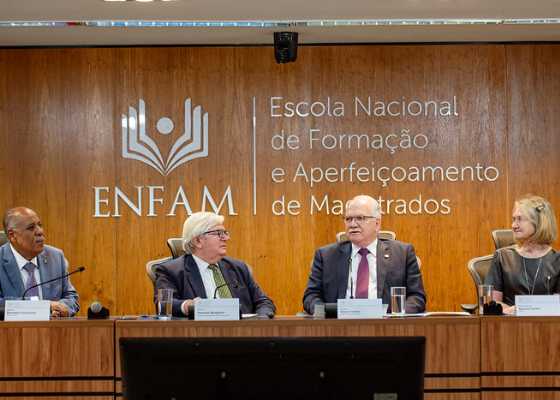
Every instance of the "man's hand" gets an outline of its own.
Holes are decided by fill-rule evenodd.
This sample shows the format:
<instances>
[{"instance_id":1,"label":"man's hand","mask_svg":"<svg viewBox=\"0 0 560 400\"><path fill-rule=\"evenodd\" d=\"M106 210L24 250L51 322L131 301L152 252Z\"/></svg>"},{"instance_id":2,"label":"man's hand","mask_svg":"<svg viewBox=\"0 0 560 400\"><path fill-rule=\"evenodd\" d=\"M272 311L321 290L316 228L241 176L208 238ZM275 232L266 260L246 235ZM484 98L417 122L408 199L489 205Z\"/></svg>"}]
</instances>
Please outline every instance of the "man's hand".
<instances>
[{"instance_id":1,"label":"man's hand","mask_svg":"<svg viewBox=\"0 0 560 400\"><path fill-rule=\"evenodd\" d=\"M50 302L51 312L51 318L65 317L69 317L69 311L68 309L64 304L59 302L52 301Z\"/></svg>"},{"instance_id":2,"label":"man's hand","mask_svg":"<svg viewBox=\"0 0 560 400\"><path fill-rule=\"evenodd\" d=\"M196 299L200 299L200 297L196 297L196 298L191 300L187 300L184 304L184 311L185 315L188 315L188 308L190 305L194 306L194 300Z\"/></svg>"}]
</instances>

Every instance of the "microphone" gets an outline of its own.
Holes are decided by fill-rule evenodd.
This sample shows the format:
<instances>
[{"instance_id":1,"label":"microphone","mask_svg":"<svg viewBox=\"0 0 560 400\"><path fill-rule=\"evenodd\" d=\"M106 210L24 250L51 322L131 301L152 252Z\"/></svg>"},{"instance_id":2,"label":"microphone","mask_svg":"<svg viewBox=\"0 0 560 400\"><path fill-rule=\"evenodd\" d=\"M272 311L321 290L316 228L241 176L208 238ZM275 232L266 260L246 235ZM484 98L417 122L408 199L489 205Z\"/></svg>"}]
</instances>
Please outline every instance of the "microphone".
<instances>
[{"instance_id":1,"label":"microphone","mask_svg":"<svg viewBox=\"0 0 560 400\"><path fill-rule=\"evenodd\" d=\"M269 319L273 319L275 315L276 314L272 311L269 311L267 314L267 315Z\"/></svg>"},{"instance_id":2,"label":"microphone","mask_svg":"<svg viewBox=\"0 0 560 400\"><path fill-rule=\"evenodd\" d=\"M550 292L550 279L551 279L550 275L548 275L547 280L547 293L548 295L552 294Z\"/></svg>"},{"instance_id":3,"label":"microphone","mask_svg":"<svg viewBox=\"0 0 560 400\"><path fill-rule=\"evenodd\" d=\"M228 282L230 283L225 283L217 286L214 292L213 300L217 298L217 293L219 289L225 286L232 285L233 288L237 289L238 287L238 285L237 284L233 282Z\"/></svg>"},{"instance_id":4,"label":"microphone","mask_svg":"<svg viewBox=\"0 0 560 400\"><path fill-rule=\"evenodd\" d=\"M350 265L350 299L354 299L354 298L353 291L354 293L353 286L352 269L352 259L350 258L349 257L348 261Z\"/></svg>"},{"instance_id":5,"label":"microphone","mask_svg":"<svg viewBox=\"0 0 560 400\"><path fill-rule=\"evenodd\" d=\"M102 306L100 302L95 301L91 305L91 306L88 310L88 319L108 319L109 317L109 310L103 307Z\"/></svg>"},{"instance_id":6,"label":"microphone","mask_svg":"<svg viewBox=\"0 0 560 400\"><path fill-rule=\"evenodd\" d=\"M61 279L62 279L75 273L84 271L86 269L83 267L79 267L78 269L72 272L50 280L31 286L25 290L22 296L22 300L25 300L25 296L29 290L42 285L48 283Z\"/></svg>"}]
</instances>

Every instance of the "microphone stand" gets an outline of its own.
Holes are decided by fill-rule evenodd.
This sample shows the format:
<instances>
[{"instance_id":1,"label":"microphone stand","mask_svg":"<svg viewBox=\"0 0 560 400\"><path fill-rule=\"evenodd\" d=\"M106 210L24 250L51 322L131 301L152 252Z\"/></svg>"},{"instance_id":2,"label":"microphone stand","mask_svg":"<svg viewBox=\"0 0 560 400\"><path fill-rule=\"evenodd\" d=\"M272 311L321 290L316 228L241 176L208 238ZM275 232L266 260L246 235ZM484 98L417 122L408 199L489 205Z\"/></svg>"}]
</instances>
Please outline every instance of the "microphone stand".
<instances>
[{"instance_id":1,"label":"microphone stand","mask_svg":"<svg viewBox=\"0 0 560 400\"><path fill-rule=\"evenodd\" d=\"M233 285L231 286L235 289L239 288L237 284L233 282L228 282L230 283L225 283L218 286L216 288L214 292L214 294L213 299L217 299L217 293L219 289L225 286Z\"/></svg>"},{"instance_id":2,"label":"microphone stand","mask_svg":"<svg viewBox=\"0 0 560 400\"><path fill-rule=\"evenodd\" d=\"M44 284L52 282L69 276L75 273L84 271L86 269L83 267L81 267L76 270L72 272L56 278L31 286L25 290L22 296L22 300L25 300L25 296L29 290L40 286Z\"/></svg>"}]
</instances>

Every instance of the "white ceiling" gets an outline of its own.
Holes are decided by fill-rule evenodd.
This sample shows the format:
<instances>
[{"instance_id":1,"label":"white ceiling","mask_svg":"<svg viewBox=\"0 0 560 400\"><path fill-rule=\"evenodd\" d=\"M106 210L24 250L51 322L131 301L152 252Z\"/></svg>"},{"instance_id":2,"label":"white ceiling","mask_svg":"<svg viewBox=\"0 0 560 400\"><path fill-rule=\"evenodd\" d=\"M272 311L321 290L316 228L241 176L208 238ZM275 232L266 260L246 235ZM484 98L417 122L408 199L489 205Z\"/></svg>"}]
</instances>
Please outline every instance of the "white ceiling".
<instances>
[{"instance_id":1,"label":"white ceiling","mask_svg":"<svg viewBox=\"0 0 560 400\"><path fill-rule=\"evenodd\" d=\"M341 21L466 20L499 20L560 19L560 2L556 0L423 0L191 0L171 2L105 2L101 0L0 0L0 23L7 22L57 21L64 22L115 21L260 22ZM495 24L415 26L402 25L392 26L301 26L279 27L121 27L53 26L0 27L0 47L23 46L70 46L157 45L272 44L274 31L299 31L299 44L338 43L403 43L426 42L489 42L560 41L560 23L543 24Z\"/></svg>"}]
</instances>

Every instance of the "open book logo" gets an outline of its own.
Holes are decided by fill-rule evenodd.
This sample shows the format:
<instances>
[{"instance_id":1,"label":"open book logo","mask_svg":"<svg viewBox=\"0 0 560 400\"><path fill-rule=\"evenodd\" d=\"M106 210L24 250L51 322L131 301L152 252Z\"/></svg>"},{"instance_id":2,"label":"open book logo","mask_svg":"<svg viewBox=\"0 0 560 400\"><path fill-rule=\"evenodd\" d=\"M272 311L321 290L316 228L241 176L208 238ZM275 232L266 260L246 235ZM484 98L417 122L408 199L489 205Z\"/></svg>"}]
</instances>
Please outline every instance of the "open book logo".
<instances>
[{"instance_id":1,"label":"open book logo","mask_svg":"<svg viewBox=\"0 0 560 400\"><path fill-rule=\"evenodd\" d=\"M138 112L134 107L129 107L129 116L122 114L122 156L143 162L158 170L162 175L166 176L173 170L182 164L190 160L208 156L208 115L206 112L202 117L201 106L197 106L194 110L191 110L191 99L185 100L185 133L176 140L165 162L155 142L146 134L146 121L145 102L140 98ZM173 129L173 121L168 118L161 118L157 123L157 131L163 134L169 134Z\"/></svg>"}]
</instances>

